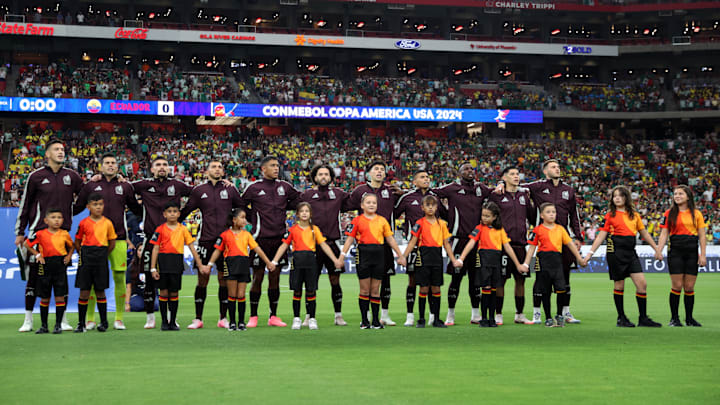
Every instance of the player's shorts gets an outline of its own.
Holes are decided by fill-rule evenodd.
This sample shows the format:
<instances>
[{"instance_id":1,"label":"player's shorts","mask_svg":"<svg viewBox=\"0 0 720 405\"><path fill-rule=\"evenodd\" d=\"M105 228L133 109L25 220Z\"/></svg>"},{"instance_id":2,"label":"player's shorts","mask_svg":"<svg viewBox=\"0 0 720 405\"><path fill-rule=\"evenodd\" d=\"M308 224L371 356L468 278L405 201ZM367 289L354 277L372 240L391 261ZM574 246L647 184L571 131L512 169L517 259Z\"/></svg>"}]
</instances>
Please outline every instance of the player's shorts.
<instances>
[{"instance_id":1,"label":"player's shorts","mask_svg":"<svg viewBox=\"0 0 720 405\"><path fill-rule=\"evenodd\" d=\"M258 245L268 257L272 258L275 254L283 242L282 243L282 238L264 238L255 240ZM250 257L251 265L254 269L263 268L266 266L260 257L253 251L250 251ZM278 261L278 267L279 269L288 264L287 252Z\"/></svg>"},{"instance_id":2,"label":"player's shorts","mask_svg":"<svg viewBox=\"0 0 720 405\"><path fill-rule=\"evenodd\" d=\"M127 242L124 240L116 240L114 249L110 252L108 258L110 263L110 267L112 271L122 271L124 272L127 268Z\"/></svg>"},{"instance_id":3,"label":"player's shorts","mask_svg":"<svg viewBox=\"0 0 720 405\"><path fill-rule=\"evenodd\" d=\"M699 257L698 250L699 246L698 237L689 235L672 235L670 238L670 246L668 252L668 268L670 274L684 274L697 276L698 272L698 261Z\"/></svg>"},{"instance_id":4,"label":"player's shorts","mask_svg":"<svg viewBox=\"0 0 720 405\"><path fill-rule=\"evenodd\" d=\"M391 276L396 274L395 265L394 254L392 249L387 242L383 245L384 249L384 268L386 276Z\"/></svg>"},{"instance_id":5,"label":"player's shorts","mask_svg":"<svg viewBox=\"0 0 720 405\"><path fill-rule=\"evenodd\" d=\"M155 246L151 244L149 238L143 243L142 258L141 256L142 262L142 271L149 274L151 267L151 261L152 251Z\"/></svg>"},{"instance_id":6,"label":"player's shorts","mask_svg":"<svg viewBox=\"0 0 720 405\"><path fill-rule=\"evenodd\" d=\"M442 255L442 247L427 247L423 246L412 250L417 253L417 255L413 263L415 268L415 282L422 287L431 286L443 286Z\"/></svg>"},{"instance_id":7,"label":"player's shorts","mask_svg":"<svg viewBox=\"0 0 720 405\"><path fill-rule=\"evenodd\" d=\"M316 255L316 261L318 272L318 277L321 272L323 267L327 270L328 274L341 273L345 273L345 268L337 269L332 259L326 255L323 249L317 248ZM336 241L331 240L327 240L326 242L336 257L339 257L340 253L340 249L337 245Z\"/></svg>"},{"instance_id":8,"label":"player's shorts","mask_svg":"<svg viewBox=\"0 0 720 405\"><path fill-rule=\"evenodd\" d=\"M45 257L45 264L39 264L39 266L36 283L36 287L38 290L38 296L42 298L50 298L53 292L56 297L64 296L68 294L68 284L66 267L63 256Z\"/></svg>"},{"instance_id":9,"label":"player's shorts","mask_svg":"<svg viewBox=\"0 0 720 405\"><path fill-rule=\"evenodd\" d=\"M446 272L448 274L458 274L463 276L466 274L476 273L481 264L480 256L477 253L477 244L467 256L462 268L456 269L450 260L448 262ZM453 248L453 252L456 258L460 256L466 245L469 239L465 238L454 238L452 244Z\"/></svg>"},{"instance_id":10,"label":"player's shorts","mask_svg":"<svg viewBox=\"0 0 720 405\"><path fill-rule=\"evenodd\" d=\"M607 253L606 257L608 265L609 274L610 280L617 281L623 280L634 273L642 273L642 268L639 259L635 250L615 249L615 251L611 253Z\"/></svg>"},{"instance_id":11,"label":"player's shorts","mask_svg":"<svg viewBox=\"0 0 720 405\"><path fill-rule=\"evenodd\" d=\"M356 265L358 279L363 279L372 278L378 280L382 280L386 272L385 266L386 262L384 257L385 253L385 249L383 245L375 244L361 244L357 246Z\"/></svg>"},{"instance_id":12,"label":"player's shorts","mask_svg":"<svg viewBox=\"0 0 720 405\"><path fill-rule=\"evenodd\" d=\"M224 265L223 264L224 272L222 277L227 280L234 280L238 282L247 283L251 282L250 261L249 256L230 256L223 259Z\"/></svg>"},{"instance_id":13,"label":"player's shorts","mask_svg":"<svg viewBox=\"0 0 720 405\"><path fill-rule=\"evenodd\" d=\"M502 275L506 280L512 277L519 278L530 278L530 272L526 273L520 273L516 267L514 263L503 249L501 260L501 267ZM511 245L512 248L519 262L523 263L526 257L526 250L525 246L519 246Z\"/></svg>"},{"instance_id":14,"label":"player's shorts","mask_svg":"<svg viewBox=\"0 0 720 405\"><path fill-rule=\"evenodd\" d=\"M207 265L211 257L215 250L214 242L199 242L196 248L198 255L200 257L202 265ZM226 273L226 261L222 260L218 260L216 263L217 271L219 277L223 278ZM194 263L194 268L200 273L196 263Z\"/></svg>"},{"instance_id":15,"label":"player's shorts","mask_svg":"<svg viewBox=\"0 0 720 405\"><path fill-rule=\"evenodd\" d=\"M107 247L83 246L81 249L77 272L76 276L75 287L81 290L89 290L94 287L95 290L103 290L109 287L108 251Z\"/></svg>"},{"instance_id":16,"label":"player's shorts","mask_svg":"<svg viewBox=\"0 0 720 405\"><path fill-rule=\"evenodd\" d=\"M569 278L571 270L577 269L577 265L575 261L576 260L573 254L567 246L563 245L562 250L562 267L563 273L565 280L569 286Z\"/></svg>"},{"instance_id":17,"label":"player's shorts","mask_svg":"<svg viewBox=\"0 0 720 405\"><path fill-rule=\"evenodd\" d=\"M418 251L418 247L416 246L410 253L407 259L406 273L408 274L413 273L416 271L416 262L418 259L419 254Z\"/></svg>"},{"instance_id":18,"label":"player's shorts","mask_svg":"<svg viewBox=\"0 0 720 405\"><path fill-rule=\"evenodd\" d=\"M480 256L482 265L480 267L479 276L476 280L476 287L498 287L502 286L502 268L501 264L502 254L501 250L480 249L477 254Z\"/></svg>"},{"instance_id":19,"label":"player's shorts","mask_svg":"<svg viewBox=\"0 0 720 405\"><path fill-rule=\"evenodd\" d=\"M555 291L565 291L567 284L563 274L562 263L562 255L558 252L539 252L537 256L535 266L537 281L535 286L538 290L534 293L549 294Z\"/></svg>"},{"instance_id":20,"label":"player's shorts","mask_svg":"<svg viewBox=\"0 0 720 405\"><path fill-rule=\"evenodd\" d=\"M157 282L157 288L161 290L167 290L170 292L175 292L179 291L182 287L182 273L165 273L161 272L159 280Z\"/></svg>"},{"instance_id":21,"label":"player's shorts","mask_svg":"<svg viewBox=\"0 0 720 405\"><path fill-rule=\"evenodd\" d=\"M301 251L293 253L292 263L289 278L290 290L297 291L301 291L304 284L306 291L316 291L318 286L318 275L317 259L314 252L308 251Z\"/></svg>"}]
</instances>

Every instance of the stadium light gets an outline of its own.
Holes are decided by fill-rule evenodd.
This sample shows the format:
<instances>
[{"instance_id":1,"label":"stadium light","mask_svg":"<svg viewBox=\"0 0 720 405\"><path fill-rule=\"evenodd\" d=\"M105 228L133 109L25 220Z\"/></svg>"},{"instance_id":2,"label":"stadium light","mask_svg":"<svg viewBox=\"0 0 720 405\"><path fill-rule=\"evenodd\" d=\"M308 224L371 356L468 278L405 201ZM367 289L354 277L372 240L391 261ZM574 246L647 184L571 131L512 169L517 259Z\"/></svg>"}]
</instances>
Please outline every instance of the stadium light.
<instances>
[{"instance_id":1,"label":"stadium light","mask_svg":"<svg viewBox=\"0 0 720 405\"><path fill-rule=\"evenodd\" d=\"M559 29L553 29L550 34L554 36L557 35L561 33L561 30Z\"/></svg>"}]
</instances>

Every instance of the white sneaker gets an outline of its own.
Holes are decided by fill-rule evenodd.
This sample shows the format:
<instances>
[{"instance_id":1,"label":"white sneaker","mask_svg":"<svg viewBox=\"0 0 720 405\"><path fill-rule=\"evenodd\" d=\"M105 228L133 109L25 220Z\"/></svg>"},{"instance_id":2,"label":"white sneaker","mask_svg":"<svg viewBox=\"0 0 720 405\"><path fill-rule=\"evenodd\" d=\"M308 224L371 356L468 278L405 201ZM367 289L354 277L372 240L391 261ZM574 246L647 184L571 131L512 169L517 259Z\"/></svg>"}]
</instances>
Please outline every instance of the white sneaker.
<instances>
[{"instance_id":1,"label":"white sneaker","mask_svg":"<svg viewBox=\"0 0 720 405\"><path fill-rule=\"evenodd\" d=\"M413 327L415 323L414 314L415 313L408 313L405 321L404 326L409 327Z\"/></svg>"},{"instance_id":2,"label":"white sneaker","mask_svg":"<svg viewBox=\"0 0 720 405\"><path fill-rule=\"evenodd\" d=\"M565 318L565 323L575 324L579 324L582 322L578 319L574 318L574 317L570 312L566 312L568 313L563 314L564 320Z\"/></svg>"},{"instance_id":3,"label":"white sneaker","mask_svg":"<svg viewBox=\"0 0 720 405\"><path fill-rule=\"evenodd\" d=\"M61 321L61 327L62 331L71 331L74 329L69 323L67 319L67 312L65 312Z\"/></svg>"},{"instance_id":4,"label":"white sneaker","mask_svg":"<svg viewBox=\"0 0 720 405\"><path fill-rule=\"evenodd\" d=\"M92 321L88 321L86 324L86 329L88 330L92 330L96 328L97 324L96 322Z\"/></svg>"},{"instance_id":5,"label":"white sneaker","mask_svg":"<svg viewBox=\"0 0 720 405\"><path fill-rule=\"evenodd\" d=\"M452 313L448 312L445 323L445 325L450 326L456 325L455 324L455 320L454 313L450 314Z\"/></svg>"},{"instance_id":6,"label":"white sneaker","mask_svg":"<svg viewBox=\"0 0 720 405\"><path fill-rule=\"evenodd\" d=\"M514 319L514 323L519 324L531 324L532 322L526 318L525 314L523 313L519 314L516 314Z\"/></svg>"},{"instance_id":7,"label":"white sneaker","mask_svg":"<svg viewBox=\"0 0 720 405\"><path fill-rule=\"evenodd\" d=\"M541 312L534 312L533 315L533 319L530 324L542 324L542 317Z\"/></svg>"},{"instance_id":8,"label":"white sneaker","mask_svg":"<svg viewBox=\"0 0 720 405\"><path fill-rule=\"evenodd\" d=\"M430 325L434 322L435 318L433 313L430 313L429 316L428 320L428 324L430 324Z\"/></svg>"},{"instance_id":9,"label":"white sneaker","mask_svg":"<svg viewBox=\"0 0 720 405\"><path fill-rule=\"evenodd\" d=\"M503 325L503 315L501 314L496 314L495 317L495 323L498 325Z\"/></svg>"},{"instance_id":10,"label":"white sneaker","mask_svg":"<svg viewBox=\"0 0 720 405\"><path fill-rule=\"evenodd\" d=\"M293 330L299 330L301 329L302 321L299 317L294 317L293 320L291 328Z\"/></svg>"},{"instance_id":11,"label":"white sneaker","mask_svg":"<svg viewBox=\"0 0 720 405\"><path fill-rule=\"evenodd\" d=\"M33 330L33 319L31 316L30 318L26 317L23 324L22 325L18 330L18 332L29 332Z\"/></svg>"},{"instance_id":12,"label":"white sneaker","mask_svg":"<svg viewBox=\"0 0 720 405\"><path fill-rule=\"evenodd\" d=\"M115 321L114 322L114 329L119 330L126 330L126 326L124 325L123 321L117 320Z\"/></svg>"},{"instance_id":13,"label":"white sneaker","mask_svg":"<svg viewBox=\"0 0 720 405\"><path fill-rule=\"evenodd\" d=\"M334 324L337 326L347 326L347 322L343 319L342 315L336 315L334 320Z\"/></svg>"},{"instance_id":14,"label":"white sneaker","mask_svg":"<svg viewBox=\"0 0 720 405\"><path fill-rule=\"evenodd\" d=\"M152 314L147 314L147 318L146 323L144 326L144 329L154 329L156 326L155 317L154 313L150 313Z\"/></svg>"},{"instance_id":15,"label":"white sneaker","mask_svg":"<svg viewBox=\"0 0 720 405\"><path fill-rule=\"evenodd\" d=\"M384 317L381 317L380 321L381 323L382 324L386 326L396 326L396 322L395 322L388 316Z\"/></svg>"},{"instance_id":16,"label":"white sneaker","mask_svg":"<svg viewBox=\"0 0 720 405\"><path fill-rule=\"evenodd\" d=\"M196 318L195 320L194 318L190 325L187 326L187 329L198 329L203 328L204 324L202 321L202 320Z\"/></svg>"},{"instance_id":17,"label":"white sneaker","mask_svg":"<svg viewBox=\"0 0 720 405\"><path fill-rule=\"evenodd\" d=\"M317 321L315 318L309 318L308 322L308 326L310 330L318 330L318 326Z\"/></svg>"},{"instance_id":18,"label":"white sneaker","mask_svg":"<svg viewBox=\"0 0 720 405\"><path fill-rule=\"evenodd\" d=\"M482 317L481 317L479 308L471 308L471 324L479 324Z\"/></svg>"},{"instance_id":19,"label":"white sneaker","mask_svg":"<svg viewBox=\"0 0 720 405\"><path fill-rule=\"evenodd\" d=\"M303 327L308 327L309 325L309 321L310 317L307 313L306 316L303 321L302 324Z\"/></svg>"}]
</instances>

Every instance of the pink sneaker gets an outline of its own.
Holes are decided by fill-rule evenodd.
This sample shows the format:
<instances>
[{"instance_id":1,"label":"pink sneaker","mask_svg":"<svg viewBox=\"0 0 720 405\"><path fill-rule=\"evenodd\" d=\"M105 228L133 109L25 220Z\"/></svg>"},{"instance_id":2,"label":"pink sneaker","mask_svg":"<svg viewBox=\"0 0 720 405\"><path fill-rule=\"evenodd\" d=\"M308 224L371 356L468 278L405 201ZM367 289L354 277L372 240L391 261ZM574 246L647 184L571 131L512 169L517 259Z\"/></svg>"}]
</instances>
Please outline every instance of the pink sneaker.
<instances>
[{"instance_id":1,"label":"pink sneaker","mask_svg":"<svg viewBox=\"0 0 720 405\"><path fill-rule=\"evenodd\" d=\"M258 319L258 317L256 316L251 316L246 326L248 328L253 328L257 327Z\"/></svg>"},{"instance_id":2,"label":"pink sneaker","mask_svg":"<svg viewBox=\"0 0 720 405\"><path fill-rule=\"evenodd\" d=\"M217 326L218 328L222 328L227 329L229 325L228 320L225 318L218 320Z\"/></svg>"},{"instance_id":3,"label":"pink sneaker","mask_svg":"<svg viewBox=\"0 0 720 405\"><path fill-rule=\"evenodd\" d=\"M187 329L198 329L203 328L204 325L202 321L198 319L194 319L190 325L188 325Z\"/></svg>"},{"instance_id":4,"label":"pink sneaker","mask_svg":"<svg viewBox=\"0 0 720 405\"><path fill-rule=\"evenodd\" d=\"M284 327L287 326L286 323L282 322L282 321L279 317L275 316L271 316L268 321L268 326Z\"/></svg>"}]
</instances>

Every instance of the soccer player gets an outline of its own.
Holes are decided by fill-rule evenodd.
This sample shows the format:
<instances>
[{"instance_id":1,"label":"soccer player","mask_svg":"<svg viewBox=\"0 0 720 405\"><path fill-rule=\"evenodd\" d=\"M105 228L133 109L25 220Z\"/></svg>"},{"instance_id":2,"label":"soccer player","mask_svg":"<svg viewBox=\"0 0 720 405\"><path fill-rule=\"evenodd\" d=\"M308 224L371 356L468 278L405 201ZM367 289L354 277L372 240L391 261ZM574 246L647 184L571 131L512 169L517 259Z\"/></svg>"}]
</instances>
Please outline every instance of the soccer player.
<instances>
[{"instance_id":1,"label":"soccer player","mask_svg":"<svg viewBox=\"0 0 720 405\"><path fill-rule=\"evenodd\" d=\"M670 303L671 319L669 326L674 327L679 327L683 326L679 318L679 302L681 293L684 289L685 321L687 326L701 327L700 323L693 318L694 297L694 288L699 268L707 265L706 252L706 224L701 212L695 209L695 204L692 190L683 184L675 187L673 194L673 200L671 208L665 212L661 222L661 232L656 253L656 259L662 260L662 250L669 238L670 244L667 257L671 283ZM698 255L698 246L700 251Z\"/></svg>"},{"instance_id":2,"label":"soccer player","mask_svg":"<svg viewBox=\"0 0 720 405\"><path fill-rule=\"evenodd\" d=\"M563 307L566 282L564 278L562 263L562 247L566 245L583 268L585 263L565 228L556 223L557 212L555 206L551 203L543 203L539 208L540 216L542 223L536 226L530 234L529 247L524 264L527 266L537 250L538 256L535 264L536 280L534 292L542 297L542 302L546 318L545 327L565 327L565 320L563 313ZM551 315L551 306L550 302L553 286L557 297L557 315L554 321Z\"/></svg>"},{"instance_id":3,"label":"soccer player","mask_svg":"<svg viewBox=\"0 0 720 405\"><path fill-rule=\"evenodd\" d=\"M411 229L415 225L417 221L425 216L422 200L428 195L436 195L430 189L430 177L427 170L422 169L415 172L413 176L413 182L415 189L404 194L399 198L394 208L394 217L397 218L404 214L405 218L402 231L408 241L412 238ZM406 257L408 265L406 269L408 277L408 284L406 295L407 316L404 326L412 327L415 323L413 310L416 296L416 287L414 263L418 253L418 247ZM444 207L440 204L437 204L435 212L435 216L439 218L443 216ZM423 295L427 298L427 293ZM423 303L423 309L426 303Z\"/></svg>"},{"instance_id":4,"label":"soccer player","mask_svg":"<svg viewBox=\"0 0 720 405\"><path fill-rule=\"evenodd\" d=\"M310 175L314 187L303 192L300 197L301 201L308 202L315 214L312 219L313 223L320 229L323 235L327 238L326 242L335 256L339 256L340 252L337 242L341 238L340 227L340 218L341 212L350 211L348 204L349 194L342 189L332 185L335 178L334 170L329 165L321 164L312 168ZM327 271L331 287L331 297L334 309L334 324L338 326L346 326L347 322L342 318L342 304L343 294L340 282L340 274L345 272L344 266L338 269L329 256L321 250L316 252L318 274L318 278L324 267ZM307 326L304 321L302 326Z\"/></svg>"},{"instance_id":5,"label":"soccer player","mask_svg":"<svg viewBox=\"0 0 720 405\"><path fill-rule=\"evenodd\" d=\"M334 263L335 267L342 267L344 263L335 256L319 228L312 223L312 208L308 202L300 202L296 211L297 223L289 229L272 261L273 266L285 254L288 248L292 245L293 257L289 280L290 288L293 292L293 307L294 317L292 325L292 330L300 330L302 323L300 316L300 302L302 298L303 284L306 292L306 310L309 317L308 326L310 330L317 330L318 326L316 318L316 295L318 279L318 272L316 252L318 246L322 249L327 257Z\"/></svg>"},{"instance_id":6,"label":"soccer player","mask_svg":"<svg viewBox=\"0 0 720 405\"><path fill-rule=\"evenodd\" d=\"M367 183L359 185L351 192L350 197L349 206L360 213L362 209L361 202L364 195L368 193L377 195L376 213L381 216L390 224L392 230L394 226L394 207L400 191L398 187L384 183L387 175L387 167L384 161L377 160L370 163L366 168L366 175ZM388 326L395 326L396 324L389 316L389 306L391 295L390 277L395 274L395 266L394 259L390 245L386 244L383 246L384 252L384 272L381 284L381 299L382 309L381 324Z\"/></svg>"},{"instance_id":7,"label":"soccer player","mask_svg":"<svg viewBox=\"0 0 720 405\"><path fill-rule=\"evenodd\" d=\"M188 246L199 270L204 273L209 274L210 270L208 266L202 264L201 260L193 244L194 240L186 227L178 222L180 214L180 206L177 202L171 201L164 205L163 216L167 222L157 227L150 242L154 246L151 255L151 274L154 280L158 282L161 319L161 330L165 331L169 330L176 331L180 329L176 322L179 300L178 293L181 288L182 276L184 269L183 258L184 246ZM170 318L167 318L169 308Z\"/></svg>"},{"instance_id":8,"label":"soccer player","mask_svg":"<svg viewBox=\"0 0 720 405\"><path fill-rule=\"evenodd\" d=\"M380 285L387 268L384 244L387 243L398 255L398 264L405 265L406 261L393 237L392 231L389 224L385 218L377 213L378 203L378 195L371 193L366 193L361 198L360 205L363 213L353 219L346 233L348 237L342 249L340 260L344 259L353 243L358 242L356 261L359 284L359 304L362 320L360 329L383 329L383 325L380 321L378 314L380 307ZM372 309L372 325L367 318L370 305Z\"/></svg>"},{"instance_id":9,"label":"soccer player","mask_svg":"<svg viewBox=\"0 0 720 405\"><path fill-rule=\"evenodd\" d=\"M263 261L271 272L276 269L251 235L245 228L248 224L245 209L237 208L231 212L231 227L220 235L214 246L214 250L208 264L209 269L222 257L225 263L221 267L225 273L223 276L227 283L229 295L228 311L230 319L228 329L232 331L239 330L246 330L245 320L246 300L245 296L247 283L250 282L250 269L249 250L254 251ZM236 325L235 310L235 303L237 303L238 322Z\"/></svg>"},{"instance_id":10,"label":"soccer player","mask_svg":"<svg viewBox=\"0 0 720 405\"><path fill-rule=\"evenodd\" d=\"M146 287L144 291L145 310L147 315L145 329L151 329L156 327L154 312L156 286L150 271L151 267L151 256L153 248L150 241L158 226L164 223L164 207L169 202L173 202L180 206L181 198L189 196L192 188L181 181L168 178L169 170L168 160L163 157L156 157L151 164L151 171L153 178L140 180L132 183L133 188L140 197L143 209L143 229L144 233L143 254L143 270L145 274Z\"/></svg>"},{"instance_id":11,"label":"soccer player","mask_svg":"<svg viewBox=\"0 0 720 405\"><path fill-rule=\"evenodd\" d=\"M45 157L47 161L45 166L33 172L27 177L23 194L20 204L15 229L15 245L19 246L25 242L25 231L27 227L30 239L39 231L47 227L43 220L49 208L55 208L61 210L63 221L61 228L70 232L72 221L72 207L75 196L83 186L83 181L77 172L63 167L65 160L65 149L63 143L56 139L51 139L46 146ZM25 292L25 319L18 332L30 332L33 328L33 320L32 313L36 298L35 286L39 264L33 255L27 259L29 270ZM64 331L72 330L65 313L61 326Z\"/></svg>"},{"instance_id":12,"label":"soccer player","mask_svg":"<svg viewBox=\"0 0 720 405\"><path fill-rule=\"evenodd\" d=\"M78 227L75 240L75 248L80 254L76 279L75 287L80 289L78 304L78 324L74 331L76 333L82 333L86 331L86 316L91 288L95 291L98 311L100 315L100 323L96 329L100 332L105 332L109 327L107 317L107 300L104 292L109 286L108 255L114 248L117 237L112 222L103 215L105 205L102 195L98 193L92 193L87 197L88 202L87 207L90 215L81 221Z\"/></svg>"},{"instance_id":13,"label":"soccer player","mask_svg":"<svg viewBox=\"0 0 720 405\"><path fill-rule=\"evenodd\" d=\"M43 334L48 333L48 321L49 303L51 295L54 289L56 310L56 322L52 333L57 334L63 333L61 325L66 306L65 296L68 292L66 267L71 261L74 245L69 233L61 227L63 221L62 212L58 209L52 208L47 210L44 222L48 227L39 231L25 242L28 251L39 264L37 278L38 295L41 299L41 326L35 334Z\"/></svg>"},{"instance_id":14,"label":"soccer player","mask_svg":"<svg viewBox=\"0 0 720 405\"><path fill-rule=\"evenodd\" d=\"M556 208L557 223L566 229L572 236L577 251L581 248L581 243L578 239L581 234L575 190L569 185L561 181L562 174L558 160L550 159L543 163L544 180L540 180L527 184L522 184L521 187L529 189L535 207L539 207L544 203L552 203ZM579 319L575 318L570 311L570 299L571 295L570 282L570 271L575 265L572 253L568 247L562 247L562 265L564 280L567 284L562 290L565 291L562 311L563 317L567 323L580 323ZM536 294L536 290L534 285L533 316L533 324L541 324L540 304L542 297ZM502 183L496 188L495 192L502 192L504 187Z\"/></svg>"},{"instance_id":15,"label":"soccer player","mask_svg":"<svg viewBox=\"0 0 720 405\"><path fill-rule=\"evenodd\" d=\"M482 294L481 303L481 316L480 327L498 327L494 317L496 298L496 290L502 283L504 279L501 272L502 266L502 251L504 250L519 272L524 273L529 272L529 267L519 262L514 250L510 244L511 240L504 230L499 206L492 202L488 202L483 205L481 216L481 222L469 236L469 240L458 260L461 265L469 253L474 250L475 244L478 243L477 253L480 257L481 266L479 279L478 279Z\"/></svg>"},{"instance_id":16,"label":"soccer player","mask_svg":"<svg viewBox=\"0 0 720 405\"><path fill-rule=\"evenodd\" d=\"M636 288L636 298L639 311L639 317L638 326L647 327L658 327L662 326L647 316L647 285L638 256L635 250L637 233L657 252L657 246L651 236L643 225L641 217L634 207L629 189L624 186L617 186L611 190L611 199L608 211L604 217L603 223L596 236L589 253L583 258L587 263L602 242L607 239L607 246L606 255L610 279L614 281L614 290L613 295L618 317L616 326L621 327L636 327L625 315L623 300L625 279L630 276Z\"/></svg>"},{"instance_id":17,"label":"soccer player","mask_svg":"<svg viewBox=\"0 0 720 405\"><path fill-rule=\"evenodd\" d=\"M248 185L242 196L243 204L252 224L253 236L264 252L276 252L282 243L282 238L286 230L285 222L288 210L294 210L299 200L300 193L289 183L278 179L280 172L280 163L278 158L274 156L266 156L260 163L263 178ZM258 320L258 309L265 269L265 264L260 261L260 257L253 251L250 256L253 269L253 279L250 294L251 315L247 324L248 328L256 327ZM277 315L277 308L280 295L279 284L279 278L280 272L269 272L268 295L270 314L268 321L268 326L283 327L287 325ZM279 260L278 266L282 267L287 263L286 256Z\"/></svg>"},{"instance_id":18,"label":"soccer player","mask_svg":"<svg viewBox=\"0 0 720 405\"><path fill-rule=\"evenodd\" d=\"M198 234L199 243L197 249L203 264L207 264L214 250L215 243L222 232L226 230L227 218L233 208L239 208L242 204L240 194L234 186L225 184L222 180L225 174L223 164L219 159L211 159L206 170L208 181L193 188L189 198L182 210L179 222L183 221L190 213L199 208L202 216L201 228ZM197 329L203 327L202 317L204 305L207 295L207 287L209 280L209 275L198 271L198 283L195 289L195 318L187 329ZM217 274L219 286L218 295L220 314L217 326L223 328L228 328L228 323L226 317L228 302L228 289L223 277L224 269L218 269ZM219 263L224 266L224 261Z\"/></svg>"},{"instance_id":19,"label":"soccer player","mask_svg":"<svg viewBox=\"0 0 720 405\"><path fill-rule=\"evenodd\" d=\"M476 182L476 171L470 163L463 163L459 169L459 179L442 187L432 190L442 199L446 199L448 203L448 219L450 230L454 237L452 244L454 253L457 257L466 245L469 239L467 237L481 220L481 208L484 201L490 194L490 189L484 185ZM449 263L447 269L447 273L453 275L448 290L448 311L445 324L450 326L455 324L455 308L462 280L466 273L468 277L468 293L470 297L472 311L471 323L479 324L480 318L480 290L477 278L479 271L480 263L474 260L469 260L460 268L456 268ZM478 257L473 250L468 257L473 258Z\"/></svg>"},{"instance_id":20,"label":"soccer player","mask_svg":"<svg viewBox=\"0 0 720 405\"><path fill-rule=\"evenodd\" d=\"M449 242L451 235L447 227L447 222L436 217L439 205L439 199L433 195L425 195L421 201L424 216L416 221L411 231L411 238L403 255L404 259L413 254L417 254L414 259L416 280L420 287L420 301L418 305L420 315L416 327L424 328L426 324L425 315L425 310L427 294L431 289L430 310L433 315L433 327L447 328L440 318L441 287L443 283L443 269L442 248L444 247L451 261L455 267L462 267L461 262L454 258L452 248Z\"/></svg>"},{"instance_id":21,"label":"soccer player","mask_svg":"<svg viewBox=\"0 0 720 405\"><path fill-rule=\"evenodd\" d=\"M533 205L528 190L519 188L520 174L518 167L510 166L503 169L502 176L505 185L503 193L491 193L489 199L499 206L503 226L510 240L510 244L514 253L520 262L524 261L526 253L528 224L535 224L536 218L536 209ZM516 311L515 313L514 322L520 324L533 324L524 314L525 296L525 280L530 276L530 272L523 273L518 270L507 254L502 253L502 285L497 287L496 315L495 320L498 325L503 325L504 286L508 279L512 277L515 283L514 294Z\"/></svg>"},{"instance_id":22,"label":"soccer player","mask_svg":"<svg viewBox=\"0 0 720 405\"><path fill-rule=\"evenodd\" d=\"M111 221L117 235L114 249L110 251L109 258L114 284L114 291L116 306L114 329L122 330L126 329L123 322L125 294L125 274L127 267L127 256L128 246L134 248L128 237L125 215L126 207L137 215L141 215L142 209L135 196L135 191L130 183L118 180L118 164L114 154L107 153L102 156L100 166L101 178L97 181L90 181L82 188L75 202L73 211L74 215L81 213L87 205L88 197L92 192L102 195L105 208L102 214ZM95 328L94 315L95 298L92 290L88 305L86 329L90 330Z\"/></svg>"}]
</instances>

